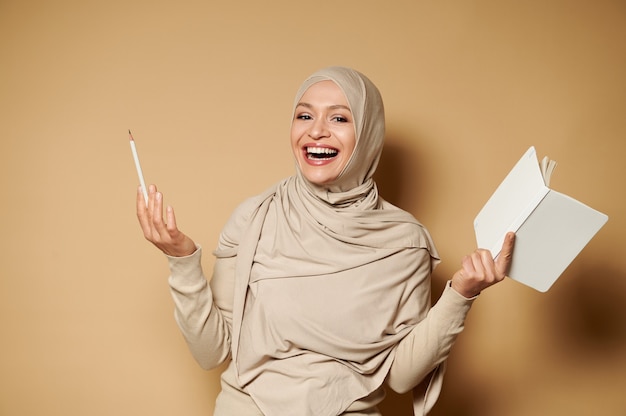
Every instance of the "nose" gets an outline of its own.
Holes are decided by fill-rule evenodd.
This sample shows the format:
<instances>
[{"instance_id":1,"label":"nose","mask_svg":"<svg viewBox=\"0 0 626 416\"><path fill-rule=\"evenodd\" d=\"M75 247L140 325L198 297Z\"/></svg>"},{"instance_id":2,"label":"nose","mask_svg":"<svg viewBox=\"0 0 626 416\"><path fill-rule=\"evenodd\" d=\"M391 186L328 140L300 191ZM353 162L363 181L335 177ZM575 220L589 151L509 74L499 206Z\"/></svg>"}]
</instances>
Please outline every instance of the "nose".
<instances>
[{"instance_id":1,"label":"nose","mask_svg":"<svg viewBox=\"0 0 626 416\"><path fill-rule=\"evenodd\" d=\"M312 139L317 140L321 139L330 135L327 123L323 118L318 118L314 120L309 129L308 134Z\"/></svg>"}]
</instances>

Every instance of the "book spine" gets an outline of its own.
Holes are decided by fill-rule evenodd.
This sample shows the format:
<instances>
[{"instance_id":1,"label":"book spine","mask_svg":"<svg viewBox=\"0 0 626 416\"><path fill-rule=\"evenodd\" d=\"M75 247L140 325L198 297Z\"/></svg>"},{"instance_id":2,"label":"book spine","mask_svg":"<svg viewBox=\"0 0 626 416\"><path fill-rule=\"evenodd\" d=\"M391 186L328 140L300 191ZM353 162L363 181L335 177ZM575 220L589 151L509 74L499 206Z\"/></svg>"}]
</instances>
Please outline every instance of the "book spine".
<instances>
[{"instance_id":1,"label":"book spine","mask_svg":"<svg viewBox=\"0 0 626 416\"><path fill-rule=\"evenodd\" d=\"M490 250L493 257L496 258L500 251L506 235L510 231L517 232L524 223L544 199L551 190L547 187L543 187L529 202L507 228L500 238L496 241L494 245Z\"/></svg>"}]
</instances>

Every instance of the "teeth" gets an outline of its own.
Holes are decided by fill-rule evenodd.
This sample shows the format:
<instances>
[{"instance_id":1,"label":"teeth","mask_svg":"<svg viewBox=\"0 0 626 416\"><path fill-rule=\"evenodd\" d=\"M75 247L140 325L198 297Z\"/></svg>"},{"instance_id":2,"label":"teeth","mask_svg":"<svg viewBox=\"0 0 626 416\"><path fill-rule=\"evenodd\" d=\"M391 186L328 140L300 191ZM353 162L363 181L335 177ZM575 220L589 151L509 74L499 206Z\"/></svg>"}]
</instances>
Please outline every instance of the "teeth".
<instances>
[{"instance_id":1,"label":"teeth","mask_svg":"<svg viewBox=\"0 0 626 416\"><path fill-rule=\"evenodd\" d=\"M337 150L329 148L321 147L307 147L307 153L315 154L319 154L319 155L323 154L330 155L334 155L338 153Z\"/></svg>"}]
</instances>

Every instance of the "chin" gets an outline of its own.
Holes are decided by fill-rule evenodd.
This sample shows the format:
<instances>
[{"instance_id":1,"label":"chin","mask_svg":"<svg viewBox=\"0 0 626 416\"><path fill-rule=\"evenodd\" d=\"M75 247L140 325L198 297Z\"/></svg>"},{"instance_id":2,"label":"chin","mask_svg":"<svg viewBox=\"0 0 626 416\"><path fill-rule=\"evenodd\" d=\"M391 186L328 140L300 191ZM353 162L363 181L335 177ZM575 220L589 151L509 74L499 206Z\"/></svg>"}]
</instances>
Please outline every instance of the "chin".
<instances>
[{"instance_id":1,"label":"chin","mask_svg":"<svg viewBox=\"0 0 626 416\"><path fill-rule=\"evenodd\" d=\"M334 176L330 178L328 177L323 177L308 175L305 172L303 175L306 180L311 183L317 186L322 187L330 185L334 182L337 176Z\"/></svg>"},{"instance_id":2,"label":"chin","mask_svg":"<svg viewBox=\"0 0 626 416\"><path fill-rule=\"evenodd\" d=\"M309 182L317 186L323 187L331 185L335 182L339 175L337 170L337 166L331 166L327 165L323 166L313 166L306 161L300 160L299 163L299 167L303 177Z\"/></svg>"}]
</instances>

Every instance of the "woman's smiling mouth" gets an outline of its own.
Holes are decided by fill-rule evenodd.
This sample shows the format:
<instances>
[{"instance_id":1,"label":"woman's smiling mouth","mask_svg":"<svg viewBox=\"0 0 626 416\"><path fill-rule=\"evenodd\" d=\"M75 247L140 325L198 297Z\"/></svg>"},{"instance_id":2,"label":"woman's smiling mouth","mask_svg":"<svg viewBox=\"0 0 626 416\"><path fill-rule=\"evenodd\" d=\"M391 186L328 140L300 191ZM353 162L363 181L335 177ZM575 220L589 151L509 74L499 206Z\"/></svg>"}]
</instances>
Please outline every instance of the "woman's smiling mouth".
<instances>
[{"instance_id":1,"label":"woman's smiling mouth","mask_svg":"<svg viewBox=\"0 0 626 416\"><path fill-rule=\"evenodd\" d=\"M306 155L307 159L314 160L328 160L333 158L338 155L338 150L333 148L325 147L314 147L310 146L305 148Z\"/></svg>"}]
</instances>

